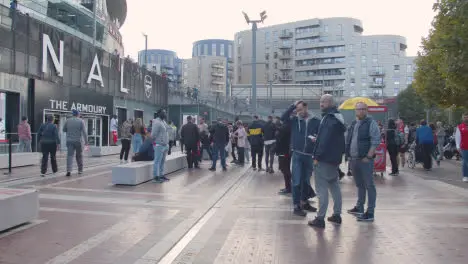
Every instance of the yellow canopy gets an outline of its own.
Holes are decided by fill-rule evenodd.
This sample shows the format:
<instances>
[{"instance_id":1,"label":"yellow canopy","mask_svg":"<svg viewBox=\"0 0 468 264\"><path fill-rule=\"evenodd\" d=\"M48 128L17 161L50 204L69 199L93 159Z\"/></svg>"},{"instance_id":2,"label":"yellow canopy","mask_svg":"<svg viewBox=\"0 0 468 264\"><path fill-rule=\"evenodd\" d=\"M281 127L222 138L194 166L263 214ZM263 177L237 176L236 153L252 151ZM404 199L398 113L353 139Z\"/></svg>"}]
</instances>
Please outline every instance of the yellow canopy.
<instances>
[{"instance_id":1,"label":"yellow canopy","mask_svg":"<svg viewBox=\"0 0 468 264\"><path fill-rule=\"evenodd\" d=\"M339 108L341 110L353 110L355 109L355 105L359 102L361 102L365 103L369 106L378 106L380 105L371 99L364 97L356 97L348 99L341 104Z\"/></svg>"}]
</instances>

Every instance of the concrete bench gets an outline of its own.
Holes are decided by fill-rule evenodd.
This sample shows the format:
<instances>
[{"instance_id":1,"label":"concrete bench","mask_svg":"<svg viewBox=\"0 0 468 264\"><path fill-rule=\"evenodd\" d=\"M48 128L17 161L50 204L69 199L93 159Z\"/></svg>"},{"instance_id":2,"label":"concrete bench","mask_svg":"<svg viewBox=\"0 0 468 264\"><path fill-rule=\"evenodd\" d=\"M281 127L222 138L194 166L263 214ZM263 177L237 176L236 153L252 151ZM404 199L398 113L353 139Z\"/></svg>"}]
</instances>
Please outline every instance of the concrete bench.
<instances>
[{"instance_id":1,"label":"concrete bench","mask_svg":"<svg viewBox=\"0 0 468 264\"><path fill-rule=\"evenodd\" d=\"M39 208L38 193L35 189L20 189L0 188L0 232L14 227L19 225L33 221L37 217Z\"/></svg>"},{"instance_id":2,"label":"concrete bench","mask_svg":"<svg viewBox=\"0 0 468 264\"><path fill-rule=\"evenodd\" d=\"M112 184L117 185L137 185L149 181L153 179L153 161L147 161L145 162L135 162L124 164L119 165L112 168ZM165 164L164 175L180 170L187 167L186 155L179 152L177 152L167 156Z\"/></svg>"},{"instance_id":3,"label":"concrete bench","mask_svg":"<svg viewBox=\"0 0 468 264\"><path fill-rule=\"evenodd\" d=\"M89 156L92 157L97 157L113 155L119 154L121 149L121 146L109 146L97 147L93 146L89 148Z\"/></svg>"},{"instance_id":4,"label":"concrete bench","mask_svg":"<svg viewBox=\"0 0 468 264\"><path fill-rule=\"evenodd\" d=\"M37 152L22 152L20 153L12 153L12 167L20 167L27 166L38 165L41 157L41 154ZM9 159L9 154L0 154L0 168L5 169L3 168L8 168L9 164L8 165Z\"/></svg>"}]
</instances>

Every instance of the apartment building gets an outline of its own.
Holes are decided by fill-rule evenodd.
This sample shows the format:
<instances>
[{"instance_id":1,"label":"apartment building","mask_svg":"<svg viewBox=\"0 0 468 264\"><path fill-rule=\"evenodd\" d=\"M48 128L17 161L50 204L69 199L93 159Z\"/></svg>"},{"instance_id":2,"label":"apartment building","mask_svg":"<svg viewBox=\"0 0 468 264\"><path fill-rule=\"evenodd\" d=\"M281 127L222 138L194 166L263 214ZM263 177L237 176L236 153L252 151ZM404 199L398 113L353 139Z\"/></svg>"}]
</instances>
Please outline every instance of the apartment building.
<instances>
[{"instance_id":1,"label":"apartment building","mask_svg":"<svg viewBox=\"0 0 468 264\"><path fill-rule=\"evenodd\" d=\"M218 96L222 97L230 95L230 89L233 77L233 41L220 39L207 39L194 42L192 52L192 59L184 59L182 62L182 81L183 87L198 88L202 94L212 96Z\"/></svg>"},{"instance_id":2,"label":"apartment building","mask_svg":"<svg viewBox=\"0 0 468 264\"><path fill-rule=\"evenodd\" d=\"M307 85L320 88L324 92L346 97L347 96L393 97L412 83L414 68L414 57L406 56L407 43L405 37L394 35L363 35L364 29L361 21L353 18L332 18L320 19L319 18L259 28L257 32L257 84L272 84L276 87L293 87L297 85ZM239 85L251 83L252 37L251 30L235 33L234 56L234 83Z\"/></svg>"}]
</instances>

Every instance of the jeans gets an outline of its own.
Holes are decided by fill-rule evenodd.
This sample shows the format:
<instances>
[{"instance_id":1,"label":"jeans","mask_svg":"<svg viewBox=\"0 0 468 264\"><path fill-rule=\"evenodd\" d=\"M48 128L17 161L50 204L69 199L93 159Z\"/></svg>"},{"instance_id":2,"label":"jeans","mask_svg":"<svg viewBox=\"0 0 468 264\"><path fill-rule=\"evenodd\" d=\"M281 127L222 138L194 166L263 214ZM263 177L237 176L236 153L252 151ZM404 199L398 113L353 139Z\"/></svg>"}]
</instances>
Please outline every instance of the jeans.
<instances>
[{"instance_id":1,"label":"jeans","mask_svg":"<svg viewBox=\"0 0 468 264\"><path fill-rule=\"evenodd\" d=\"M315 193L310 184L310 179L313 171L312 156L300 154L294 152L292 158L292 191L293 203L295 206L299 206L301 201L306 201L310 198L314 197Z\"/></svg>"},{"instance_id":2,"label":"jeans","mask_svg":"<svg viewBox=\"0 0 468 264\"><path fill-rule=\"evenodd\" d=\"M25 139L19 139L19 143L17 151L20 152L31 152L31 140Z\"/></svg>"},{"instance_id":3,"label":"jeans","mask_svg":"<svg viewBox=\"0 0 468 264\"><path fill-rule=\"evenodd\" d=\"M291 168L290 170L291 162L291 156L289 155L283 155L285 156L280 156L278 157L279 163L279 168L282 173L283 173L285 184L285 189L289 191L291 191Z\"/></svg>"},{"instance_id":4,"label":"jeans","mask_svg":"<svg viewBox=\"0 0 468 264\"><path fill-rule=\"evenodd\" d=\"M155 178L159 178L163 176L164 176L164 166L168 149L168 146L165 146L157 144L158 145L154 145L154 157L153 176Z\"/></svg>"},{"instance_id":5,"label":"jeans","mask_svg":"<svg viewBox=\"0 0 468 264\"><path fill-rule=\"evenodd\" d=\"M271 168L273 167L274 157L276 145L276 143L272 143L274 144L265 145L265 163L267 168Z\"/></svg>"},{"instance_id":6,"label":"jeans","mask_svg":"<svg viewBox=\"0 0 468 264\"><path fill-rule=\"evenodd\" d=\"M232 144L231 147L232 147L231 154L234 161L237 161L236 152L237 148L237 144Z\"/></svg>"},{"instance_id":7,"label":"jeans","mask_svg":"<svg viewBox=\"0 0 468 264\"><path fill-rule=\"evenodd\" d=\"M220 156L222 168L226 168L226 153L225 146L223 145L218 145L214 144L213 147L213 159L212 168L216 168L216 164L219 156Z\"/></svg>"},{"instance_id":8,"label":"jeans","mask_svg":"<svg viewBox=\"0 0 468 264\"><path fill-rule=\"evenodd\" d=\"M55 142L50 143L46 142L42 143L41 144L42 159L41 164L41 173L44 174L47 172L48 163L49 155L50 155L51 164L52 170L55 174L58 170L56 157L57 145Z\"/></svg>"},{"instance_id":9,"label":"jeans","mask_svg":"<svg viewBox=\"0 0 468 264\"><path fill-rule=\"evenodd\" d=\"M340 188L339 184L338 165L335 165L323 162L319 162L315 167L315 185L319 200L319 209L317 214L317 218L321 220L325 218L327 212L329 200L329 190L330 190L334 203L333 211L334 209L334 215L340 215L342 208L342 197Z\"/></svg>"},{"instance_id":10,"label":"jeans","mask_svg":"<svg viewBox=\"0 0 468 264\"><path fill-rule=\"evenodd\" d=\"M132 143L131 143L133 146L133 153L138 153L140 148L143 143L143 138L141 134L137 133L135 133L132 138Z\"/></svg>"},{"instance_id":11,"label":"jeans","mask_svg":"<svg viewBox=\"0 0 468 264\"><path fill-rule=\"evenodd\" d=\"M238 155L238 163L240 164L244 164L245 162L245 152L244 147L237 147Z\"/></svg>"},{"instance_id":12,"label":"jeans","mask_svg":"<svg viewBox=\"0 0 468 264\"><path fill-rule=\"evenodd\" d=\"M208 145L201 145L199 160L199 161L203 160L203 151L206 150L209 156L210 160L213 160L212 154L212 150L210 146Z\"/></svg>"},{"instance_id":13,"label":"jeans","mask_svg":"<svg viewBox=\"0 0 468 264\"><path fill-rule=\"evenodd\" d=\"M74 142L68 141L67 144L67 172L71 172L72 171L73 161L73 157L76 151L76 159L78 167L78 171L81 172L83 171L83 155L82 157L83 150L81 142Z\"/></svg>"},{"instance_id":14,"label":"jeans","mask_svg":"<svg viewBox=\"0 0 468 264\"><path fill-rule=\"evenodd\" d=\"M126 162L128 160L128 156L130 151L131 142L130 139L121 139L121 145L122 143L120 154L120 159L121 161L123 157Z\"/></svg>"},{"instance_id":15,"label":"jeans","mask_svg":"<svg viewBox=\"0 0 468 264\"><path fill-rule=\"evenodd\" d=\"M368 203L367 212L373 214L375 209L376 201L376 188L374 183L374 179L373 172L374 164L373 160L366 162L361 161L363 160L352 159L350 162L351 169L352 171L356 186L358 189L358 199L356 204L356 208L363 213L366 199L366 191L368 196Z\"/></svg>"},{"instance_id":16,"label":"jeans","mask_svg":"<svg viewBox=\"0 0 468 264\"><path fill-rule=\"evenodd\" d=\"M258 163L258 168L261 169L262 167L263 149L264 148L263 145L251 145L251 149L252 165L253 168L256 168ZM258 162L257 160L257 155L258 157Z\"/></svg>"},{"instance_id":17,"label":"jeans","mask_svg":"<svg viewBox=\"0 0 468 264\"><path fill-rule=\"evenodd\" d=\"M461 151L462 159L462 169L463 177L468 177L468 150L463 150Z\"/></svg>"},{"instance_id":18,"label":"jeans","mask_svg":"<svg viewBox=\"0 0 468 264\"><path fill-rule=\"evenodd\" d=\"M250 163L251 152L250 148L244 148L245 153L245 157L246 161Z\"/></svg>"}]
</instances>

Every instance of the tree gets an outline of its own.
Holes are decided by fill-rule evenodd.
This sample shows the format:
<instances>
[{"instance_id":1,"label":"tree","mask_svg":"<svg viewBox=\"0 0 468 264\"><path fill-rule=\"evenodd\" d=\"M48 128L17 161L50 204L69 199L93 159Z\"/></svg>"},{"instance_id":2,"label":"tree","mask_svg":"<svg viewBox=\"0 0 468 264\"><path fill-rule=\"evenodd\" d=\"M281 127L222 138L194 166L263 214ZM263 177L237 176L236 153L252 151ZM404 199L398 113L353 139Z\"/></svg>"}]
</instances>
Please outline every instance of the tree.
<instances>
[{"instance_id":1,"label":"tree","mask_svg":"<svg viewBox=\"0 0 468 264\"><path fill-rule=\"evenodd\" d=\"M410 122L418 122L426 117L426 105L423 100L416 92L412 85L409 85L408 88L399 93L397 97L398 108L400 117L407 123Z\"/></svg>"},{"instance_id":2,"label":"tree","mask_svg":"<svg viewBox=\"0 0 468 264\"><path fill-rule=\"evenodd\" d=\"M415 80L414 85L416 90L426 101L444 107L459 106L465 106L468 101L468 22L468 1L464 0L439 0L434 5L434 9L437 13L432 23L433 29L430 30L429 36L422 41L422 50L418 55L416 61L417 69L415 73Z\"/></svg>"}]
</instances>

